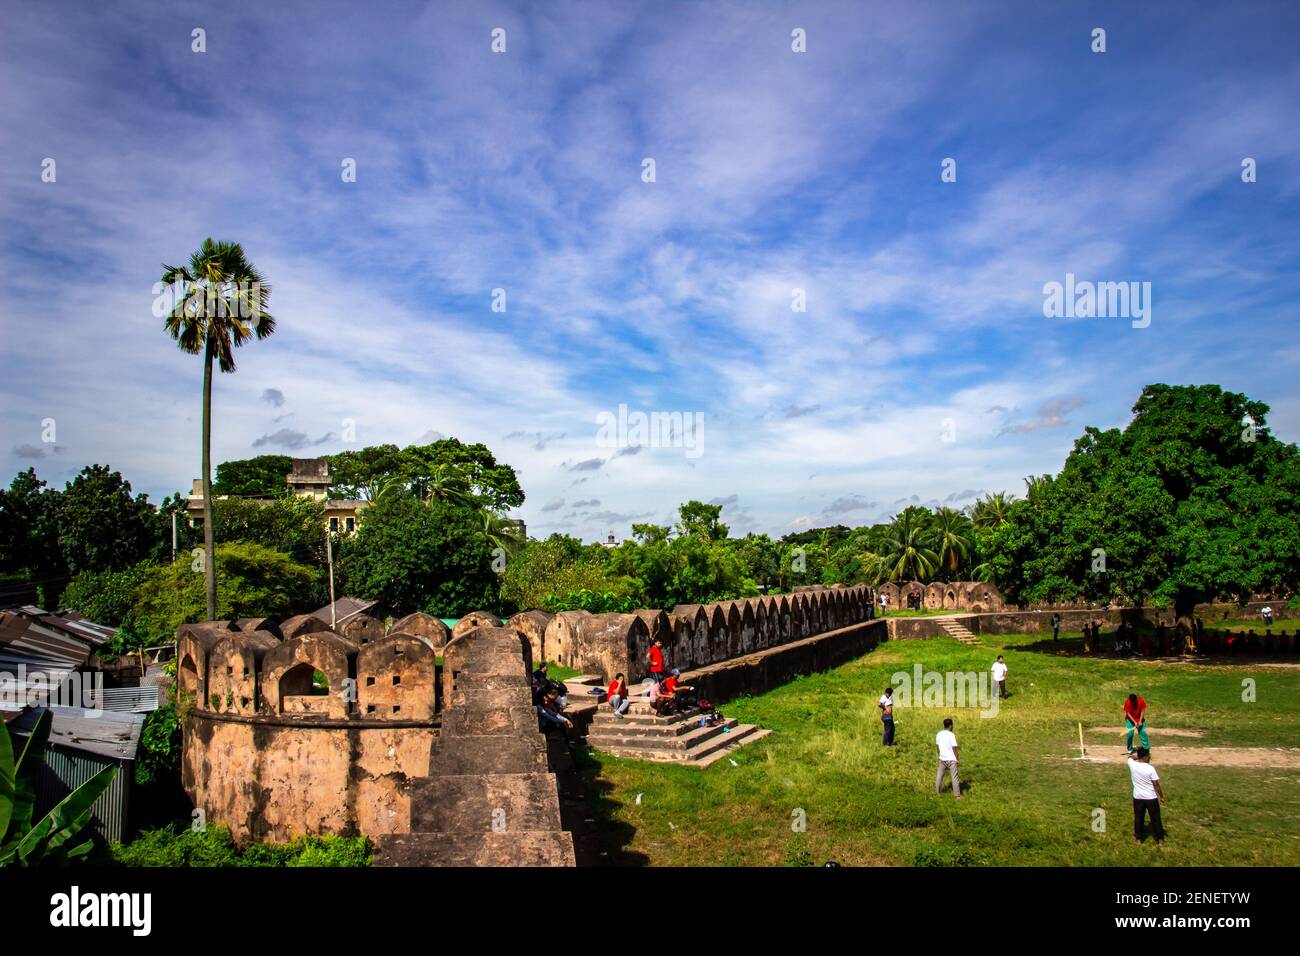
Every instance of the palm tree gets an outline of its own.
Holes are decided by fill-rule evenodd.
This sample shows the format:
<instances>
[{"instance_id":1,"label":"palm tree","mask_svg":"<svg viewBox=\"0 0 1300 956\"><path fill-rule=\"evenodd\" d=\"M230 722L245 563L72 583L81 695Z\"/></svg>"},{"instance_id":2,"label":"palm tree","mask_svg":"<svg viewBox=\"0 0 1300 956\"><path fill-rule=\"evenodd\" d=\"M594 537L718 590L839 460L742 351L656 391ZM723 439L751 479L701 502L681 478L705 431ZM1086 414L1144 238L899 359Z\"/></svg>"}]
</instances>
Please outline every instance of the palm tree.
<instances>
[{"instance_id":1,"label":"palm tree","mask_svg":"<svg viewBox=\"0 0 1300 956\"><path fill-rule=\"evenodd\" d=\"M962 559L970 553L972 541L970 519L960 511L947 507L943 507L936 511L932 527L934 549L939 553L941 566L950 574L955 574Z\"/></svg>"},{"instance_id":2,"label":"palm tree","mask_svg":"<svg viewBox=\"0 0 1300 956\"><path fill-rule=\"evenodd\" d=\"M922 580L929 577L940 564L940 556L930 547L932 532L929 512L922 508L908 508L896 516L888 531L881 559L886 578L893 581Z\"/></svg>"},{"instance_id":3,"label":"palm tree","mask_svg":"<svg viewBox=\"0 0 1300 956\"><path fill-rule=\"evenodd\" d=\"M252 338L262 339L274 333L275 319L265 310L271 289L249 261L239 243L217 242L208 237L186 266L165 266L161 281L166 286L178 286L175 304L164 322L165 329L183 352L204 355L202 407L202 475L206 601L207 619L216 618L216 588L210 463L212 375L214 359L223 373L235 372L234 350Z\"/></svg>"},{"instance_id":4,"label":"palm tree","mask_svg":"<svg viewBox=\"0 0 1300 956\"><path fill-rule=\"evenodd\" d=\"M1015 500L1015 496L1004 492L998 492L977 500L971 510L971 516L974 526L978 529L993 529L1004 525L1009 519L1011 506Z\"/></svg>"},{"instance_id":5,"label":"palm tree","mask_svg":"<svg viewBox=\"0 0 1300 956\"><path fill-rule=\"evenodd\" d=\"M507 557L514 558L525 542L518 525L510 519L489 509L483 509L481 513L482 533L490 549L495 550L499 548Z\"/></svg>"}]
</instances>

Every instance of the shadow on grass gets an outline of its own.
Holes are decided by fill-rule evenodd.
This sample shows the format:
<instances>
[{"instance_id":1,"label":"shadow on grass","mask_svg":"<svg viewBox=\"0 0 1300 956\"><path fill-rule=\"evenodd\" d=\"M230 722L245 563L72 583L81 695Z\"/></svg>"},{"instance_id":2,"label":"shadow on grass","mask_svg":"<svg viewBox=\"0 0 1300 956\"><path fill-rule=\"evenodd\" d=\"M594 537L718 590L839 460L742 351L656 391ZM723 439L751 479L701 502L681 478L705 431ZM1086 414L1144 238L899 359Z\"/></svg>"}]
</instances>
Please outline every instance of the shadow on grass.
<instances>
[{"instance_id":1,"label":"shadow on grass","mask_svg":"<svg viewBox=\"0 0 1300 956\"><path fill-rule=\"evenodd\" d=\"M650 860L645 855L628 849L636 833L636 828L615 816L622 805L608 796L615 787L600 776L601 765L588 746L570 743L562 734L553 732L546 735L549 765L556 778L559 791L562 828L573 835L577 866L647 866Z\"/></svg>"},{"instance_id":2,"label":"shadow on grass","mask_svg":"<svg viewBox=\"0 0 1300 956\"><path fill-rule=\"evenodd\" d=\"M1027 644L1013 645L1015 652L1029 652L1061 657L1074 657L1095 660L1122 661L1142 663L1180 663L1213 666L1235 666L1268 663L1287 663L1300 666L1300 655L1292 651L1268 653L1259 648L1247 649L1247 653L1221 654L1157 654L1147 657L1139 653L1116 654L1107 635L1103 635L1101 649L1085 652L1082 638L1062 638L1056 641L1046 638Z\"/></svg>"}]
</instances>

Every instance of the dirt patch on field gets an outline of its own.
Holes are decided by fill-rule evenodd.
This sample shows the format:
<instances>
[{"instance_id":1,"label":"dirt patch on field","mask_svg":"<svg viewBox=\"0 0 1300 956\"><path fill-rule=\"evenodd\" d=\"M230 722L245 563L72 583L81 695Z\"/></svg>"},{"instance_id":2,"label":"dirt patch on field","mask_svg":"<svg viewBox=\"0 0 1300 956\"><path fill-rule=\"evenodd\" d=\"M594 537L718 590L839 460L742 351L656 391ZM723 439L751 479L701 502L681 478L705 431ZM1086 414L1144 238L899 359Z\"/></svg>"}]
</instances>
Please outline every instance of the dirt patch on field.
<instances>
[{"instance_id":1,"label":"dirt patch on field","mask_svg":"<svg viewBox=\"0 0 1300 956\"><path fill-rule=\"evenodd\" d=\"M1170 728L1155 728L1148 726L1147 731L1149 737L1167 736L1198 737L1204 736L1204 732L1195 730ZM1096 727L1087 729L1086 733L1100 733L1122 735L1127 735L1127 728L1121 727Z\"/></svg>"},{"instance_id":2,"label":"dirt patch on field","mask_svg":"<svg viewBox=\"0 0 1300 956\"><path fill-rule=\"evenodd\" d=\"M1152 762L1158 768L1166 766L1211 766L1256 769L1272 768L1294 770L1300 770L1300 748L1224 748L1202 747L1153 747ZM1122 746L1089 746L1087 760L1101 762L1125 763L1127 754Z\"/></svg>"}]
</instances>

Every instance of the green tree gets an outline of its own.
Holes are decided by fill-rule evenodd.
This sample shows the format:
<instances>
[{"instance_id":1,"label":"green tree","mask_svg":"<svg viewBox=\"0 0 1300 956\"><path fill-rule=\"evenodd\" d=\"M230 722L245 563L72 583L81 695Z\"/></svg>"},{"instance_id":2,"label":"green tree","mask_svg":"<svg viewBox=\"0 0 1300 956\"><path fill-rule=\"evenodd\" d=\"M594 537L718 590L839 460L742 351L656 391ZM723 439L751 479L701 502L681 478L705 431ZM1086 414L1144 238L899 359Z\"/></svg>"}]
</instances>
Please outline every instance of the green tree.
<instances>
[{"instance_id":1,"label":"green tree","mask_svg":"<svg viewBox=\"0 0 1300 956\"><path fill-rule=\"evenodd\" d=\"M945 507L936 510L931 523L932 533L932 549L938 554L940 567L951 579L955 577L963 561L970 555L973 545L973 527L969 517L956 509Z\"/></svg>"},{"instance_id":2,"label":"green tree","mask_svg":"<svg viewBox=\"0 0 1300 956\"><path fill-rule=\"evenodd\" d=\"M417 610L440 616L452 616L497 604L497 578L491 567L492 553L483 535L481 516L473 509L435 500L425 503L408 496L397 496L371 504L357 534L341 543L339 561L349 593L382 602L403 613Z\"/></svg>"},{"instance_id":3,"label":"green tree","mask_svg":"<svg viewBox=\"0 0 1300 956\"><path fill-rule=\"evenodd\" d=\"M203 355L203 376L201 440L206 609L209 619L216 616L217 596L211 477L211 419L212 373L214 360L223 373L232 373L237 369L233 351L251 338L264 339L275 332L275 320L265 309L271 290L237 243L216 242L209 237L191 257L188 266L164 266L161 282L176 289L175 304L165 320L165 330L185 353Z\"/></svg>"},{"instance_id":4,"label":"green tree","mask_svg":"<svg viewBox=\"0 0 1300 956\"><path fill-rule=\"evenodd\" d=\"M1002 492L998 492L984 497L977 500L970 510L970 515L975 529L995 529L1007 523L1009 519L1011 505L1015 500L1015 496Z\"/></svg>"},{"instance_id":5,"label":"green tree","mask_svg":"<svg viewBox=\"0 0 1300 956\"><path fill-rule=\"evenodd\" d=\"M912 506L899 513L891 524L880 555L880 560L887 579L893 581L927 580L940 565L940 557L933 547L932 517L929 511L919 506Z\"/></svg>"},{"instance_id":6,"label":"green tree","mask_svg":"<svg viewBox=\"0 0 1300 956\"><path fill-rule=\"evenodd\" d=\"M324 503L304 495L286 495L272 500L256 500L240 498L229 498L216 501L213 507L216 523L215 537L217 544L239 541L250 541L286 553L297 562L319 567L326 562Z\"/></svg>"},{"instance_id":7,"label":"green tree","mask_svg":"<svg viewBox=\"0 0 1300 956\"><path fill-rule=\"evenodd\" d=\"M376 500L384 487L391 487L394 479L399 480L404 488L407 481L402 453L395 444L386 444L341 452L329 457L332 484L331 497L351 499Z\"/></svg>"},{"instance_id":8,"label":"green tree","mask_svg":"<svg viewBox=\"0 0 1300 956\"><path fill-rule=\"evenodd\" d=\"M252 542L230 542L215 548L218 560L216 618L270 617L280 619L310 610L319 602L321 575L318 570L298 564L286 554ZM137 588L131 612L132 643L137 646L149 646L170 641L179 625L206 620L206 581L189 554L170 564L150 568Z\"/></svg>"},{"instance_id":9,"label":"green tree","mask_svg":"<svg viewBox=\"0 0 1300 956\"><path fill-rule=\"evenodd\" d=\"M15 584L33 582L53 598L63 589L68 570L65 557L59 544L59 526L58 519L60 492L51 488L30 469L15 475L9 488L0 490L0 573Z\"/></svg>"},{"instance_id":10,"label":"green tree","mask_svg":"<svg viewBox=\"0 0 1300 956\"><path fill-rule=\"evenodd\" d=\"M251 498L273 498L282 496L288 493L287 479L292 469L292 460L290 456L280 455L263 455L247 459L222 462L217 466L215 479L212 485L212 493L217 496L233 496Z\"/></svg>"},{"instance_id":11,"label":"green tree","mask_svg":"<svg viewBox=\"0 0 1300 956\"><path fill-rule=\"evenodd\" d=\"M513 467L497 462L491 451L482 443L466 444L454 438L445 438L426 445L408 447L402 451L403 468L414 494L421 499L436 497L458 504L465 498L473 500L478 506L494 512L503 512L523 505L525 496Z\"/></svg>"},{"instance_id":12,"label":"green tree","mask_svg":"<svg viewBox=\"0 0 1300 956\"><path fill-rule=\"evenodd\" d=\"M133 496L130 484L120 474L106 466L96 464L84 468L60 495L58 508L59 544L70 572L75 574L88 570L120 570L138 563L153 551L154 509L145 495Z\"/></svg>"},{"instance_id":13,"label":"green tree","mask_svg":"<svg viewBox=\"0 0 1300 956\"><path fill-rule=\"evenodd\" d=\"M115 628L129 624L131 612L135 602L135 592L155 565L151 562L142 562L120 571L83 571L71 581L62 596L60 607L74 610L93 622Z\"/></svg>"},{"instance_id":14,"label":"green tree","mask_svg":"<svg viewBox=\"0 0 1300 956\"><path fill-rule=\"evenodd\" d=\"M1173 605L1181 625L1187 627L1196 602L1223 597L1246 598L1253 590L1294 589L1300 576L1300 534L1294 518L1300 510L1300 457L1295 446L1277 440L1267 427L1268 406L1214 385L1176 386L1159 384L1147 386L1133 408L1135 416L1123 430L1086 428L1058 476L1036 478L1026 499L1013 505L1008 523L999 529L992 558L995 579L1016 602L1076 598Z\"/></svg>"},{"instance_id":15,"label":"green tree","mask_svg":"<svg viewBox=\"0 0 1300 956\"><path fill-rule=\"evenodd\" d=\"M721 505L715 505L693 500L679 506L679 520L677 528L680 534L698 537L708 542L720 541L728 537L729 528L720 522Z\"/></svg>"}]
</instances>

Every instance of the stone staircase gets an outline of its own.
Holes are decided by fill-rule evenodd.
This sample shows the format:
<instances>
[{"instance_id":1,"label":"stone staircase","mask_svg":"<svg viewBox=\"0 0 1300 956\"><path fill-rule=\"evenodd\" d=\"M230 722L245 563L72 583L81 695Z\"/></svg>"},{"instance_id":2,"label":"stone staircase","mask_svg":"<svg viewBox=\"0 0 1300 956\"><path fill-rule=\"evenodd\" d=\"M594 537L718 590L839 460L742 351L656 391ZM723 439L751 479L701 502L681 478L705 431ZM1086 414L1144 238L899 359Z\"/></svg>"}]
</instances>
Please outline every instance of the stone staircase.
<instances>
[{"instance_id":1,"label":"stone staircase","mask_svg":"<svg viewBox=\"0 0 1300 956\"><path fill-rule=\"evenodd\" d=\"M977 636L968 629L955 618L939 618L938 623L947 635L968 646L979 646L980 642Z\"/></svg>"},{"instance_id":2,"label":"stone staircase","mask_svg":"<svg viewBox=\"0 0 1300 956\"><path fill-rule=\"evenodd\" d=\"M696 707L682 713L661 717L653 713L647 700L634 698L626 716L618 717L607 707L601 707L592 719L586 742L592 747L619 757L678 763L699 768L706 767L742 746L767 737L772 731L729 718L708 727L700 727L702 712Z\"/></svg>"},{"instance_id":3,"label":"stone staircase","mask_svg":"<svg viewBox=\"0 0 1300 956\"><path fill-rule=\"evenodd\" d=\"M445 707L440 735L431 746L429 774L410 783L410 831L378 837L373 862L377 866L575 866L575 848L571 833L564 830L557 781L549 770L547 741L539 731L519 636L506 629L482 627L447 645L443 669Z\"/></svg>"}]
</instances>

